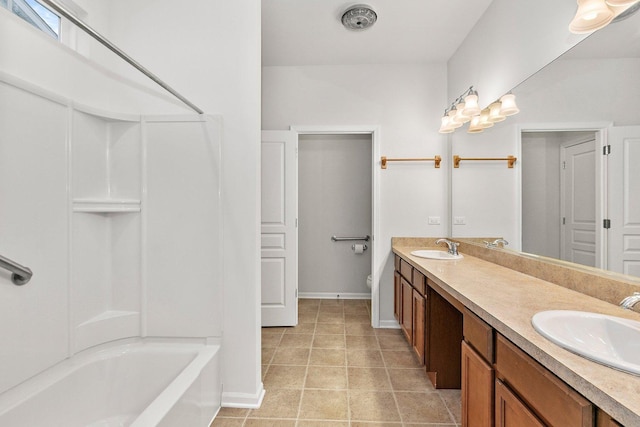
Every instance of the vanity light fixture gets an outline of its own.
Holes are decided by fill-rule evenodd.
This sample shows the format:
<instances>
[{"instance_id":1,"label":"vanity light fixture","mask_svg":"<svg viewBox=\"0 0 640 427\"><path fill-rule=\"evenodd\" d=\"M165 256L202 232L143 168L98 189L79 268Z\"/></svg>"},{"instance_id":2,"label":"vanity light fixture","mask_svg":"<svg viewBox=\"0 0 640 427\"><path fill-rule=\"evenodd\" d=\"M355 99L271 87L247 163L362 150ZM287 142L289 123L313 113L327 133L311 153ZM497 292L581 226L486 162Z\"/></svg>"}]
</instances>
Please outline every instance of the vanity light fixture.
<instances>
[{"instance_id":1,"label":"vanity light fixture","mask_svg":"<svg viewBox=\"0 0 640 427\"><path fill-rule=\"evenodd\" d=\"M480 133L485 129L491 127L496 123L505 120L507 116L520 112L515 101L515 95L508 93L504 95L498 100L492 103L485 109L480 108L478 102L478 93L471 87L453 102L449 108L445 109L444 115L441 119L440 133L452 133L464 123L469 122L468 133Z\"/></svg>"},{"instance_id":2,"label":"vanity light fixture","mask_svg":"<svg viewBox=\"0 0 640 427\"><path fill-rule=\"evenodd\" d=\"M578 8L575 16L569 25L569 29L572 33L579 34L589 33L604 27L612 21L615 15L613 12L604 0L577 0Z\"/></svg>"},{"instance_id":3,"label":"vanity light fixture","mask_svg":"<svg viewBox=\"0 0 640 427\"><path fill-rule=\"evenodd\" d=\"M569 25L569 28L572 33L579 34L589 33L602 28L612 22L617 22L634 13L640 8L640 3L636 0L577 0L578 8L575 16Z\"/></svg>"}]
</instances>

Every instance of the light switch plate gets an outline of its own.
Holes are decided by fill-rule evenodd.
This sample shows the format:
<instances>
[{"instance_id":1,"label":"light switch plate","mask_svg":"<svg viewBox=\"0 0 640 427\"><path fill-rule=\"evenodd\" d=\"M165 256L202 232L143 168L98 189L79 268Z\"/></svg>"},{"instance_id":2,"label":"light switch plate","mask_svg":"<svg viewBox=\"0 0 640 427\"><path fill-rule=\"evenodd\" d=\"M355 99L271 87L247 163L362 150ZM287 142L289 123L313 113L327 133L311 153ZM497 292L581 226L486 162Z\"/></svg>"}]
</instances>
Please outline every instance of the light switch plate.
<instances>
[{"instance_id":1,"label":"light switch plate","mask_svg":"<svg viewBox=\"0 0 640 427\"><path fill-rule=\"evenodd\" d=\"M457 216L455 217L454 218L454 225L465 225L466 223L466 218L463 216Z\"/></svg>"},{"instance_id":2,"label":"light switch plate","mask_svg":"<svg viewBox=\"0 0 640 427\"><path fill-rule=\"evenodd\" d=\"M429 216L428 219L428 224L431 225L439 225L441 224L440 217L436 216Z\"/></svg>"}]
</instances>

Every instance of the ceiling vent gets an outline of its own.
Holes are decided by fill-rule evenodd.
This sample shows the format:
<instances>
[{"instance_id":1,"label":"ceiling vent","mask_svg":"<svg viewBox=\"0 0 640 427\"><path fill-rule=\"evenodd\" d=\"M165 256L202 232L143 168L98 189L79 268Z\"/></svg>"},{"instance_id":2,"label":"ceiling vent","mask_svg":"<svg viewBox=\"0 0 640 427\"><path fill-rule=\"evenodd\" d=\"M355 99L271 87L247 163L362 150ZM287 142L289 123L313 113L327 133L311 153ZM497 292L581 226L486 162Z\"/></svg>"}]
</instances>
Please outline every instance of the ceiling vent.
<instances>
[{"instance_id":1,"label":"ceiling vent","mask_svg":"<svg viewBox=\"0 0 640 427\"><path fill-rule=\"evenodd\" d=\"M360 4L349 7L343 14L341 20L343 25L350 30L357 30L357 31L366 29L372 26L377 20L377 14L370 6Z\"/></svg>"}]
</instances>

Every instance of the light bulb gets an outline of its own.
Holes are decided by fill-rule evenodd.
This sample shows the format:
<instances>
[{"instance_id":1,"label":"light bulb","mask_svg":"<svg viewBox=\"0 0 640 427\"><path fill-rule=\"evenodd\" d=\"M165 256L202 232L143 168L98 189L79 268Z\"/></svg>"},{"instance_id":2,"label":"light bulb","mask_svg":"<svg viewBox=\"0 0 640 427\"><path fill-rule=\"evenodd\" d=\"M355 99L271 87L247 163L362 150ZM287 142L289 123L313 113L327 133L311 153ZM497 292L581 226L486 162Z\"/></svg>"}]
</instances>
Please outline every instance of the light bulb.
<instances>
[{"instance_id":1,"label":"light bulb","mask_svg":"<svg viewBox=\"0 0 640 427\"><path fill-rule=\"evenodd\" d=\"M478 104L478 97L477 92L473 91L471 94L467 95L464 99L464 104L465 106L463 112L466 116L472 117L480 114L481 110Z\"/></svg>"}]
</instances>

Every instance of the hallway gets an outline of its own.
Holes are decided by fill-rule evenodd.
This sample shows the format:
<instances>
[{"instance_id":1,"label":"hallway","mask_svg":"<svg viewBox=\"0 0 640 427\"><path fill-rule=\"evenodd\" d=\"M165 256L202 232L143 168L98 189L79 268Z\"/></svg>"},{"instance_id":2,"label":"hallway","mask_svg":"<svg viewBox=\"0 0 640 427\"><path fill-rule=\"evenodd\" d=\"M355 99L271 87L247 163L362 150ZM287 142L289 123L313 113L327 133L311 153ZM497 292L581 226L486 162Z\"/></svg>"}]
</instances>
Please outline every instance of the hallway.
<instances>
[{"instance_id":1,"label":"hallway","mask_svg":"<svg viewBox=\"0 0 640 427\"><path fill-rule=\"evenodd\" d=\"M300 299L299 304L299 325L292 328L262 328L262 374L266 394L261 408L256 410L229 408L223 408L211 427L301 427L428 426L455 427L460 424L460 390L435 390L427 378L424 368L417 363L411 349L398 329L373 329L370 325L370 300L326 300Z\"/></svg>"}]
</instances>

